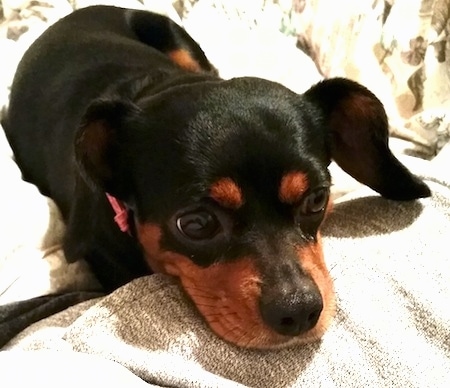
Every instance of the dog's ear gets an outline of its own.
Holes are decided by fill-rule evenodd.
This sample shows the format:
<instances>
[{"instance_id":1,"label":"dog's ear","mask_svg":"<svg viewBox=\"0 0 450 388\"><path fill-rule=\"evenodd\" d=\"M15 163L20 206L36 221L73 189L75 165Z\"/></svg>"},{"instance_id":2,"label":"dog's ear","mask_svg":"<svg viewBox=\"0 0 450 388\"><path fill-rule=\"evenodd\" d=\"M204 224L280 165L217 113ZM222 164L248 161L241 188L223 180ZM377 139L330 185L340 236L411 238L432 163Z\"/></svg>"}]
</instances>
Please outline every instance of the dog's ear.
<instances>
[{"instance_id":1,"label":"dog's ear","mask_svg":"<svg viewBox=\"0 0 450 388\"><path fill-rule=\"evenodd\" d=\"M125 179L126 173L126 155L123 151L126 140L124 128L130 128L139 120L140 109L130 102L111 99L113 100L98 100L91 103L85 113L75 137L75 161L81 176L91 188L95 188L122 197L126 195Z\"/></svg>"},{"instance_id":2,"label":"dog's ear","mask_svg":"<svg viewBox=\"0 0 450 388\"><path fill-rule=\"evenodd\" d=\"M388 198L398 200L408 200L430 196L430 191L427 185L417 177L412 174L391 152L388 145L388 120L382 104L373 93L358 83L342 78L333 78L319 83L309 89L305 94L306 99L313 103L321 112L331 132L328 137L328 143L330 158L336 161L339 166L356 179Z\"/></svg>"},{"instance_id":3,"label":"dog's ear","mask_svg":"<svg viewBox=\"0 0 450 388\"><path fill-rule=\"evenodd\" d=\"M201 48L183 28L167 17L156 13L144 12L137 10L128 10L126 13L126 18L130 27L140 41L160 51L169 57L171 61L186 70L194 72L205 72L217 75L218 73L215 67L209 61Z\"/></svg>"}]
</instances>

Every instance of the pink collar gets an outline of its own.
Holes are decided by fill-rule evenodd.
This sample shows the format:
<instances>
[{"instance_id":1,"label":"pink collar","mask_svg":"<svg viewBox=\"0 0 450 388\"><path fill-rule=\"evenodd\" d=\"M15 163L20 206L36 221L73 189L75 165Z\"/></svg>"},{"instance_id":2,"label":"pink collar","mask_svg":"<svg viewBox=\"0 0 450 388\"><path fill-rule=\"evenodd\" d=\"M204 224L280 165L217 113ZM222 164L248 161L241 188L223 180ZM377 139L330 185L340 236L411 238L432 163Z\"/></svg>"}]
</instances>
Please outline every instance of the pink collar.
<instances>
[{"instance_id":1,"label":"pink collar","mask_svg":"<svg viewBox=\"0 0 450 388\"><path fill-rule=\"evenodd\" d=\"M127 232L125 233L131 234L130 228L128 220L128 211L124 204L116 198L107 193L106 194L107 198L113 209L115 213L114 221L116 222L122 232Z\"/></svg>"}]
</instances>

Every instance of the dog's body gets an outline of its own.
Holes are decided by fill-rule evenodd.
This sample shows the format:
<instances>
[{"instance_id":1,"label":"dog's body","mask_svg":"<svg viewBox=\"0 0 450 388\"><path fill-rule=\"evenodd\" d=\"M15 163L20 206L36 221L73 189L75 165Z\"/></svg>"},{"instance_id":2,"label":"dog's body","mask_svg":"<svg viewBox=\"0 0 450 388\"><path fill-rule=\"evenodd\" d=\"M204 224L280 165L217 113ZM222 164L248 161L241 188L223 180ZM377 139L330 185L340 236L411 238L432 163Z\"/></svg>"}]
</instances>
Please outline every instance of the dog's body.
<instances>
[{"instance_id":1,"label":"dog's body","mask_svg":"<svg viewBox=\"0 0 450 388\"><path fill-rule=\"evenodd\" d=\"M37 185L42 192L55 200L67 224L64 248L68 261L86 258L103 285L111 290L138 276L160 271L176 276L209 324L223 338L242 346L267 347L291 343L292 339L309 340L319 337L327 327L333 312L333 289L321 253L319 229L327 208L330 183L327 167L332 157L354 177L389 198L407 200L429 195L429 188L395 159L387 147L387 120L380 102L362 86L344 79L329 80L315 86L301 97L278 84L254 78L221 80L196 43L178 26L164 17L147 12L99 6L77 11L55 24L34 43L21 61L13 84L8 114L3 125L25 179ZM114 212L107 194L126 208L131 233L122 232L114 220Z\"/></svg>"}]
</instances>

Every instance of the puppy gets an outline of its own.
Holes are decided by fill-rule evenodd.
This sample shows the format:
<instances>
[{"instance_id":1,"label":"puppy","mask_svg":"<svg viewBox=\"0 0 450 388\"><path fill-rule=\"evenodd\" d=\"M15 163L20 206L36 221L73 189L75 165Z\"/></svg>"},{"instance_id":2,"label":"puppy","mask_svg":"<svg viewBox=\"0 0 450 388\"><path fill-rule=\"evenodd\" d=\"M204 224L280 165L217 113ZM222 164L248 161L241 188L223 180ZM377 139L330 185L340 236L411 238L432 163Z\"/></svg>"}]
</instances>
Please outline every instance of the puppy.
<instances>
[{"instance_id":1,"label":"puppy","mask_svg":"<svg viewBox=\"0 0 450 388\"><path fill-rule=\"evenodd\" d=\"M157 271L177 277L185 291L215 333L226 340L242 347L268 348L315 340L324 333L334 313L334 296L332 283L323 258L319 229L329 206L330 177L327 167L333 158L344 170L385 197L397 200L409 200L430 195L428 187L411 173L389 152L387 117L380 101L364 87L347 79L326 79L300 96L279 84L252 77L221 80L199 47L185 31L166 17L147 12L103 6L80 9L50 27L28 50L20 63L12 86L9 110L3 125L24 178L57 202L67 226L63 248L69 263L84 257L106 290L112 290L137 277Z\"/></svg>"}]
</instances>

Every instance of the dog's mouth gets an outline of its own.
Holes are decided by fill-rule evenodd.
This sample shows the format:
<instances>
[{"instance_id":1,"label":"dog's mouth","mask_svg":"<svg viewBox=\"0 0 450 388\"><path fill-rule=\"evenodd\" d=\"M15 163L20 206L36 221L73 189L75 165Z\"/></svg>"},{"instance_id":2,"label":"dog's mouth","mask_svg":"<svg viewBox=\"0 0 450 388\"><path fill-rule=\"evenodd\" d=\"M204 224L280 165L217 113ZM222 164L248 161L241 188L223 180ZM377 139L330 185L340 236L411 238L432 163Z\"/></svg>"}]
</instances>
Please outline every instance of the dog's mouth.
<instances>
[{"instance_id":1,"label":"dog's mouth","mask_svg":"<svg viewBox=\"0 0 450 388\"><path fill-rule=\"evenodd\" d=\"M275 329L261 313L261 304L262 282L251 257L246 257L230 262L218 263L205 267L200 267L184 256L174 252L162 250L159 244L161 229L156 225L138 226L138 235L145 250L148 262L153 270L175 276L179 279L186 293L193 302L213 332L224 340L240 347L262 349L278 348L303 343L312 342L320 339L329 326L334 314L335 304L332 283L322 258L321 249L313 246L301 249L301 254L305 259L304 266L319 291L322 304L314 320L314 324L303 330L285 333Z\"/></svg>"},{"instance_id":2,"label":"dog's mouth","mask_svg":"<svg viewBox=\"0 0 450 388\"><path fill-rule=\"evenodd\" d=\"M207 269L207 276L202 278L202 282L197 282L194 277L183 275L179 276L184 289L193 301L199 311L211 328L219 337L240 347L264 349L279 348L296 344L312 342L320 339L327 329L334 314L334 300L333 295L327 294L323 298L323 306L312 327L292 335L281 334L270 325L263 317L260 304L261 292L261 284L259 278L254 276L251 259L243 259L238 262L234 263L229 266L222 264ZM208 283L209 279L219 279L220 283L216 281ZM224 277L223 273L226 273L226 280Z\"/></svg>"}]
</instances>

